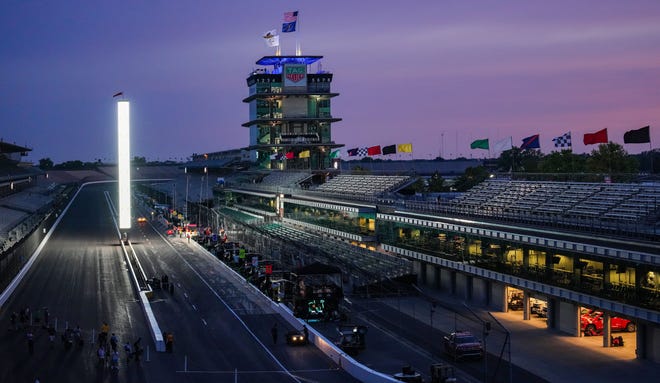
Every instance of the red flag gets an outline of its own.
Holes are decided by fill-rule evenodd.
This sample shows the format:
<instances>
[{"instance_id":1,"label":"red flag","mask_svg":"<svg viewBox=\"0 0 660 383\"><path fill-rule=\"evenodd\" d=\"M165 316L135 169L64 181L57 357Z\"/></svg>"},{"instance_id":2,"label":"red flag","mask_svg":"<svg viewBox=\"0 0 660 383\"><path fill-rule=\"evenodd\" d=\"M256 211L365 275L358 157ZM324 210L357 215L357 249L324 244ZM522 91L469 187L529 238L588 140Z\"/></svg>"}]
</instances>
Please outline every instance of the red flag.
<instances>
[{"instance_id":1,"label":"red flag","mask_svg":"<svg viewBox=\"0 0 660 383\"><path fill-rule=\"evenodd\" d=\"M293 159L295 156L294 152L287 152L285 155L286 158L289 159Z\"/></svg>"},{"instance_id":2,"label":"red flag","mask_svg":"<svg viewBox=\"0 0 660 383\"><path fill-rule=\"evenodd\" d=\"M367 154L370 155L380 155L381 153L381 149L380 145L376 145L378 146L373 146L368 148L367 150Z\"/></svg>"},{"instance_id":3,"label":"red flag","mask_svg":"<svg viewBox=\"0 0 660 383\"><path fill-rule=\"evenodd\" d=\"M608 143L607 128L606 128L597 132L584 134L583 143L586 145L601 143Z\"/></svg>"}]
</instances>

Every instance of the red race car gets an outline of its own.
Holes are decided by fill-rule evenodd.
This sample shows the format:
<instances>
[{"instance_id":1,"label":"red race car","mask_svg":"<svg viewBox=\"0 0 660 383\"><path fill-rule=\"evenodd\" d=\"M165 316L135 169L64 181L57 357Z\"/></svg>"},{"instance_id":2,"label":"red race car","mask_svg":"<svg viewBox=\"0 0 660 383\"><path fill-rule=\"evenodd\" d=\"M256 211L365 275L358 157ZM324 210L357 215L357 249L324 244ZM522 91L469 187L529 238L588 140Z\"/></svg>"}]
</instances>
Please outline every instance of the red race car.
<instances>
[{"instance_id":1,"label":"red race car","mask_svg":"<svg viewBox=\"0 0 660 383\"><path fill-rule=\"evenodd\" d=\"M592 310L583 310L581 317L581 330L587 335L596 335L602 333L603 329L603 312ZM610 326L612 331L622 331L633 332L637 329L635 323L631 320L619 317L610 317Z\"/></svg>"}]
</instances>

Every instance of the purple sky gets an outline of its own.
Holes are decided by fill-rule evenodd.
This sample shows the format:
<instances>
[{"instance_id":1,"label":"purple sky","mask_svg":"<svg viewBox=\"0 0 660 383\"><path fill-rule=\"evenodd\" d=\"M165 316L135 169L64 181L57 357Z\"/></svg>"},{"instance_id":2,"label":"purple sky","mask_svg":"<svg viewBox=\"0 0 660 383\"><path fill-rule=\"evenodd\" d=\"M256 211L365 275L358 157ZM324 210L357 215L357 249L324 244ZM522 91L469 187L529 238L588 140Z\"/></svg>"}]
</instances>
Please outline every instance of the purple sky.
<instances>
[{"instance_id":1,"label":"purple sky","mask_svg":"<svg viewBox=\"0 0 660 383\"><path fill-rule=\"evenodd\" d=\"M178 159L201 153L247 146L248 130L240 125L248 120L248 106L240 101L248 95L245 79L261 56L275 54L260 37L265 31L280 28L284 11L300 10L300 32L281 35L283 54L294 54L296 38L307 55L323 55L323 69L334 73L333 90L341 94L332 101L333 115L344 120L333 125L334 140L347 148L413 142L414 158L484 157L488 151L468 149L471 141L485 137L494 142L510 135L518 147L523 137L539 133L544 154L553 150L551 139L571 130L575 153L596 149L582 145L582 135L607 127L610 140L623 144L623 132L650 124L653 147L660 146L660 0L458 1L284 1L123 1L101 2L84 0L57 2L7 0L0 3L0 125L0 139L35 149L26 159L35 162L47 156L57 163L69 160L114 160L116 150L114 93L122 90L132 103L132 153L153 160ZM648 150L649 144L625 144L629 154Z\"/></svg>"}]
</instances>

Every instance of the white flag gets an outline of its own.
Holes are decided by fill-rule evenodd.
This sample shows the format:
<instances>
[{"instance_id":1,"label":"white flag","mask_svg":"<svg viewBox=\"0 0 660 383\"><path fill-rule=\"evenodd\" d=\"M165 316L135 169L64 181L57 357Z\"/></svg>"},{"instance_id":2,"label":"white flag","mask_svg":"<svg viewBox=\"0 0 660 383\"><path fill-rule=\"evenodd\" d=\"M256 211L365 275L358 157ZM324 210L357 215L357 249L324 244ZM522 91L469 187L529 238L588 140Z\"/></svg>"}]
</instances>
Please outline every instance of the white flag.
<instances>
[{"instance_id":1,"label":"white flag","mask_svg":"<svg viewBox=\"0 0 660 383\"><path fill-rule=\"evenodd\" d=\"M512 137L510 136L496 142L494 144L492 148L495 152L501 152L512 149Z\"/></svg>"},{"instance_id":2,"label":"white flag","mask_svg":"<svg viewBox=\"0 0 660 383\"><path fill-rule=\"evenodd\" d=\"M268 47L275 47L279 46L279 35L276 34L276 30L271 30L267 32L262 36L264 38L266 43Z\"/></svg>"}]
</instances>

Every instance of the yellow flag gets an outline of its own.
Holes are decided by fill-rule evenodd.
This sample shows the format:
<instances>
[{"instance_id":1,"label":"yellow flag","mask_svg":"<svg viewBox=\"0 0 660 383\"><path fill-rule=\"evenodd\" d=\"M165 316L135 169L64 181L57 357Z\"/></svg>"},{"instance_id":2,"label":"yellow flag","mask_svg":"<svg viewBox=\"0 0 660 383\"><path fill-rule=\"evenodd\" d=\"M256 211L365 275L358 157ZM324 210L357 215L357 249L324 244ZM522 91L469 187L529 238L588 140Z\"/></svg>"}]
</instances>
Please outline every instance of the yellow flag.
<instances>
[{"instance_id":1,"label":"yellow flag","mask_svg":"<svg viewBox=\"0 0 660 383\"><path fill-rule=\"evenodd\" d=\"M412 143L407 143L405 144L398 144L397 147L397 151L399 152L412 153L413 151L412 147Z\"/></svg>"},{"instance_id":2,"label":"yellow flag","mask_svg":"<svg viewBox=\"0 0 660 383\"><path fill-rule=\"evenodd\" d=\"M310 156L310 151L308 150L304 151L303 151L299 153L298 157L301 158L309 158Z\"/></svg>"}]
</instances>

